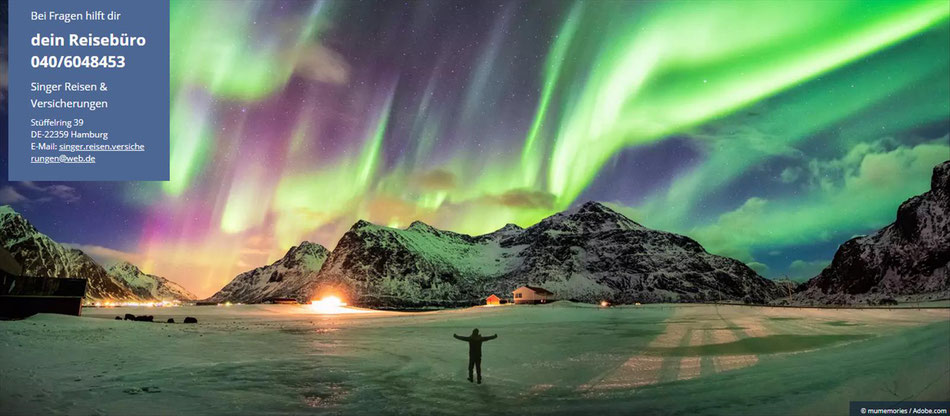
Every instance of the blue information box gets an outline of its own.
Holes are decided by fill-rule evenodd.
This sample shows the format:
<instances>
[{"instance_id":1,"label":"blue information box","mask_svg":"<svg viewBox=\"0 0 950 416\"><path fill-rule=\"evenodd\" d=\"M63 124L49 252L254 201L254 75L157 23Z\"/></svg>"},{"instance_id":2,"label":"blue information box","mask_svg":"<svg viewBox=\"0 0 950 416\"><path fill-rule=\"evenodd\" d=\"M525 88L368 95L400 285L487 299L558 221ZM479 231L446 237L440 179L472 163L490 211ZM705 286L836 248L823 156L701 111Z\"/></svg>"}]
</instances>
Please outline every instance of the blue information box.
<instances>
[{"instance_id":1,"label":"blue information box","mask_svg":"<svg viewBox=\"0 0 950 416\"><path fill-rule=\"evenodd\" d=\"M169 5L167 0L134 1L114 0L82 1L60 0L10 0L9 5L9 124L8 173L10 181L113 181L169 179Z\"/></svg>"}]
</instances>

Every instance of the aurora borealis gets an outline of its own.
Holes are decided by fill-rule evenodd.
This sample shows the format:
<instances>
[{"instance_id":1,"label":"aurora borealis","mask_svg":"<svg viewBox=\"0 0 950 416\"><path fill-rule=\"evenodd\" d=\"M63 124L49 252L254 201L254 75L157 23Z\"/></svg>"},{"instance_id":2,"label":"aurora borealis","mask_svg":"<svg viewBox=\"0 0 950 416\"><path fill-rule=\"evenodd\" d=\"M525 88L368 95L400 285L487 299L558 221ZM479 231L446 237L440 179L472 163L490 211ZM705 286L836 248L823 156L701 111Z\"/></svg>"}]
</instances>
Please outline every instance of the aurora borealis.
<instances>
[{"instance_id":1,"label":"aurora borealis","mask_svg":"<svg viewBox=\"0 0 950 416\"><path fill-rule=\"evenodd\" d=\"M100 258L123 258L184 285L200 296L210 295L238 273L273 261L304 239L331 247L358 218L401 228L418 219L443 229L472 234L491 232L510 222L525 226L587 200L603 201L648 227L691 235L711 252L741 259L765 276L811 277L829 262L839 243L892 222L899 203L928 189L932 166L950 158L950 2L778 1L723 2L491 1L372 2L360 1L214 1L171 2L171 181L127 183L0 183L0 203L9 203L55 240L73 244Z\"/></svg>"}]
</instances>

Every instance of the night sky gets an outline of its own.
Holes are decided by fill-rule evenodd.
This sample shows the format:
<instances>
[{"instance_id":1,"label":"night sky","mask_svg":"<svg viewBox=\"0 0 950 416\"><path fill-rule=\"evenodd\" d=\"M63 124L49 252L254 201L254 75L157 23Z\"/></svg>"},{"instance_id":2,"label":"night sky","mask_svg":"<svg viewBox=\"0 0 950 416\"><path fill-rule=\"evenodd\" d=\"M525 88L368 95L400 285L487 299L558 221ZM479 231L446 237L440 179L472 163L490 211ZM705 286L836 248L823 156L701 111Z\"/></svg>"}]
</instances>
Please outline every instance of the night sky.
<instances>
[{"instance_id":1,"label":"night sky","mask_svg":"<svg viewBox=\"0 0 950 416\"><path fill-rule=\"evenodd\" d=\"M209 296L238 273L273 261L304 239L330 247L359 218L400 228L418 219L443 229L472 234L487 233L512 222L526 227L551 214L590 200L602 201L648 227L690 235L714 253L736 257L768 277L811 277L829 262L840 243L893 221L899 203L928 189L931 169L950 155L950 1L913 2L650 2L570 1L253 2L225 1L171 1L171 182L56 183L0 183L0 203L10 204L55 240L81 248L104 262L122 258L180 283L200 296Z\"/></svg>"}]
</instances>

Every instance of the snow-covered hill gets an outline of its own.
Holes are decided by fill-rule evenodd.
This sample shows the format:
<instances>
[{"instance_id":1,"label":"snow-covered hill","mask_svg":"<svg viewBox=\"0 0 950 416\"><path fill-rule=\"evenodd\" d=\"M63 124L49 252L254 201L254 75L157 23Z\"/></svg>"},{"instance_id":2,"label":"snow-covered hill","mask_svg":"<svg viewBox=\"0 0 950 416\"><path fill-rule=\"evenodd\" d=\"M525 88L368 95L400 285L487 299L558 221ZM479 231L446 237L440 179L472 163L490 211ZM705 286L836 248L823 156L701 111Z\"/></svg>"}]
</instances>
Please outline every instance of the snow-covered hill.
<instances>
[{"instance_id":1,"label":"snow-covered hill","mask_svg":"<svg viewBox=\"0 0 950 416\"><path fill-rule=\"evenodd\" d=\"M120 262L110 267L107 272L110 277L127 288L137 297L144 300L171 300L186 301L195 300L197 297L181 286L163 277L144 273L136 266L128 262Z\"/></svg>"},{"instance_id":2,"label":"snow-covered hill","mask_svg":"<svg viewBox=\"0 0 950 416\"><path fill-rule=\"evenodd\" d=\"M251 303L258 302L273 297L297 297L304 299L314 289L312 285L316 282L315 277L329 254L329 250L318 244L305 241L299 245L291 248L283 258L271 264L238 275L224 287L207 300L221 302L225 301Z\"/></svg>"},{"instance_id":3,"label":"snow-covered hill","mask_svg":"<svg viewBox=\"0 0 950 416\"><path fill-rule=\"evenodd\" d=\"M0 241L5 249L9 251L22 267L24 275L36 276L84 278L88 280L86 298L90 300L118 300L137 299L130 291L110 278L104 268L80 250L64 247L39 231L11 207L6 205L0 207Z\"/></svg>"},{"instance_id":4,"label":"snow-covered hill","mask_svg":"<svg viewBox=\"0 0 950 416\"><path fill-rule=\"evenodd\" d=\"M492 293L507 297L514 288L526 284L542 286L556 293L559 298L594 302L605 299L617 302L662 301L743 300L761 302L778 297L780 293L775 283L763 278L739 261L707 253L697 242L684 236L649 229L596 202L589 202L574 210L554 215L525 230L512 224L487 235L471 236L440 230L417 221L404 230L385 227L359 221L343 236L316 277L315 290L338 291L353 302L371 306L407 306L427 304L460 304L476 302Z\"/></svg>"},{"instance_id":5,"label":"snow-covered hill","mask_svg":"<svg viewBox=\"0 0 950 416\"><path fill-rule=\"evenodd\" d=\"M88 279L86 295L86 300L139 301L152 301L165 299L153 296L153 294L164 293L162 288L170 293L195 297L178 285L158 276L147 275L130 265L139 275L127 274L124 269L111 269L107 271L98 263L80 250L63 246L37 230L32 224L8 205L0 206L0 243L22 267L22 274L30 276L83 278ZM110 271L121 272L111 275ZM146 288L156 288L155 292Z\"/></svg>"},{"instance_id":6,"label":"snow-covered hill","mask_svg":"<svg viewBox=\"0 0 950 416\"><path fill-rule=\"evenodd\" d=\"M647 228L597 202L588 202L575 210L554 215L516 235L502 240L502 246L525 246L520 256L525 259L522 265L508 274L501 289L512 289L523 284L540 283L563 298L573 298L589 301L605 298L626 303L641 301L683 301L742 300L761 302L778 296L780 292L774 282L761 277L743 263L733 259L710 254L697 242L685 236Z\"/></svg>"},{"instance_id":7,"label":"snow-covered hill","mask_svg":"<svg viewBox=\"0 0 950 416\"><path fill-rule=\"evenodd\" d=\"M523 260L518 256L519 247L502 247L501 240L510 233L522 231L514 228L502 229L495 233L477 237L440 230L417 221L404 230L375 225L361 220L356 223L340 240L319 274L316 289L327 291L338 291L353 302L373 306L402 306L407 305L469 303L493 287L498 279L517 266Z\"/></svg>"},{"instance_id":8,"label":"snow-covered hill","mask_svg":"<svg viewBox=\"0 0 950 416\"><path fill-rule=\"evenodd\" d=\"M898 209L895 222L868 236L854 238L841 245L830 265L819 274L801 287L802 292L795 296L797 301L804 302L846 304L864 300L874 300L928 294L938 298L950 297L950 207L950 160L934 167L930 191L905 201Z\"/></svg>"}]
</instances>

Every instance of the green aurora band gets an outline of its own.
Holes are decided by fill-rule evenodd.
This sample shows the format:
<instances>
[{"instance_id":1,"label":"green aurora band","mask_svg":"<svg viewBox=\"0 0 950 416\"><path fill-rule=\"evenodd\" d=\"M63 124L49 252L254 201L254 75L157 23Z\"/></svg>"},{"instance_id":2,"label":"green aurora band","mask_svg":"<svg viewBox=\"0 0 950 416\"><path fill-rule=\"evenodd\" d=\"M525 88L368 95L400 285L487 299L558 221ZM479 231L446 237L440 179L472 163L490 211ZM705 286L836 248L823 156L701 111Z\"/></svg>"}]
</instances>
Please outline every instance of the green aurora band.
<instances>
[{"instance_id":1,"label":"green aurora band","mask_svg":"<svg viewBox=\"0 0 950 416\"><path fill-rule=\"evenodd\" d=\"M792 87L928 29L950 17L950 4L940 1L915 3L893 2L856 3L815 1L797 2L747 2L740 8L724 8L717 2L665 3L656 7L643 23L616 27L600 39L598 58L590 64L591 73L581 80L580 96L566 111L556 129L546 188L557 198L559 208L566 207L583 191L610 157L623 148L655 141L734 111L758 100ZM569 19L561 35L572 36L574 23ZM545 89L558 82L559 75L545 78ZM533 147L534 136L529 134L525 148Z\"/></svg>"},{"instance_id":2,"label":"green aurora band","mask_svg":"<svg viewBox=\"0 0 950 416\"><path fill-rule=\"evenodd\" d=\"M317 234L329 247L357 217L399 227L417 218L454 231L476 234L492 231L510 222L526 227L577 202L622 152L653 146L674 137L685 138L700 151L700 159L675 174L669 184L625 203L619 195L613 206L650 227L689 234L712 251L755 262L754 252L837 238L887 223L901 201L926 189L930 168L950 155L947 139L902 144L914 127L947 120L950 113L950 2L778 1L743 2L740 7L717 1L663 2L575 2L561 14L548 48L534 52L542 58L531 116L521 130L505 138L514 145L487 156L474 152L471 143L446 145L447 130L480 131L485 100L505 94L508 16L498 19L463 92L451 92L462 109L454 115L432 98L440 93L439 62L418 103L400 102L398 74L393 86L377 87L360 114L347 115L365 120L365 130L344 139L355 144L350 152L317 162L302 152L317 143L321 125L301 110L278 167L262 164L241 168L199 197L220 166L235 160L211 144L243 135L252 127L238 123L225 134L215 129L222 107L265 102L283 92L296 74L348 89L346 53L336 54L319 42L339 22L348 2L319 2L269 42L252 38L259 2L233 2L224 14L220 3L173 0L171 14L172 155L170 180L147 192L137 188L129 195L138 202L158 192L172 203L200 197L213 201L216 230L226 236L262 231L273 236L281 251ZM799 185L792 193L743 196L724 210L706 210L710 199L777 158L798 163L781 181ZM399 130L410 134L396 156L391 138Z\"/></svg>"}]
</instances>

